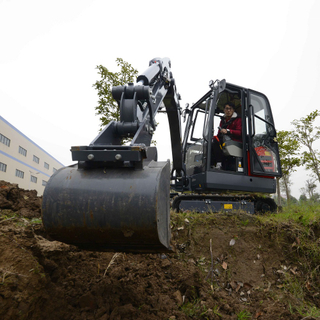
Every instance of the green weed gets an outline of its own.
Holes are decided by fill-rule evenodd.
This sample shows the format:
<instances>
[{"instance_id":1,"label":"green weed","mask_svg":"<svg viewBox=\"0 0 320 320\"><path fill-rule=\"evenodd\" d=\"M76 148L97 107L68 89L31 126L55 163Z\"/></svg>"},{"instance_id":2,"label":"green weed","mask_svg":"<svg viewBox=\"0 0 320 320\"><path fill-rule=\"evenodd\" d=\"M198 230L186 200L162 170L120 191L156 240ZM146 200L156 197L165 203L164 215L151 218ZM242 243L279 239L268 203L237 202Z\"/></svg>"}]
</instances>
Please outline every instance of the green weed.
<instances>
[{"instance_id":1,"label":"green weed","mask_svg":"<svg viewBox=\"0 0 320 320\"><path fill-rule=\"evenodd\" d=\"M208 311L206 306L202 305L201 304L199 299L192 300L194 301L184 303L181 307L181 309L185 314L187 316L193 318L197 318L200 316L204 316L207 312Z\"/></svg>"},{"instance_id":2,"label":"green weed","mask_svg":"<svg viewBox=\"0 0 320 320\"><path fill-rule=\"evenodd\" d=\"M303 287L296 277L287 273L285 273L284 276L285 280L284 281L284 289L299 300L301 300L301 302L304 298L304 291Z\"/></svg>"},{"instance_id":3,"label":"green weed","mask_svg":"<svg viewBox=\"0 0 320 320\"><path fill-rule=\"evenodd\" d=\"M241 223L243 226L247 226L249 223L249 219L241 221Z\"/></svg>"},{"instance_id":4,"label":"green weed","mask_svg":"<svg viewBox=\"0 0 320 320\"><path fill-rule=\"evenodd\" d=\"M32 218L30 222L33 224L42 224L42 219L40 218L33 218L33 220Z\"/></svg>"},{"instance_id":5,"label":"green weed","mask_svg":"<svg viewBox=\"0 0 320 320\"><path fill-rule=\"evenodd\" d=\"M213 313L221 318L222 318L222 315L217 311L219 311L219 307L218 306L214 306L213 311Z\"/></svg>"},{"instance_id":6,"label":"green weed","mask_svg":"<svg viewBox=\"0 0 320 320\"><path fill-rule=\"evenodd\" d=\"M245 310L240 311L237 315L237 320L247 320L252 318L252 316L250 312Z\"/></svg>"},{"instance_id":7,"label":"green weed","mask_svg":"<svg viewBox=\"0 0 320 320\"><path fill-rule=\"evenodd\" d=\"M9 220L13 220L19 217L17 213L7 209L1 209L0 212L0 221Z\"/></svg>"},{"instance_id":8,"label":"green weed","mask_svg":"<svg viewBox=\"0 0 320 320\"><path fill-rule=\"evenodd\" d=\"M304 306L306 305L299 307L296 308L299 314L304 317L304 319L310 318L314 318L319 319L320 317L320 309L314 306Z\"/></svg>"}]
</instances>

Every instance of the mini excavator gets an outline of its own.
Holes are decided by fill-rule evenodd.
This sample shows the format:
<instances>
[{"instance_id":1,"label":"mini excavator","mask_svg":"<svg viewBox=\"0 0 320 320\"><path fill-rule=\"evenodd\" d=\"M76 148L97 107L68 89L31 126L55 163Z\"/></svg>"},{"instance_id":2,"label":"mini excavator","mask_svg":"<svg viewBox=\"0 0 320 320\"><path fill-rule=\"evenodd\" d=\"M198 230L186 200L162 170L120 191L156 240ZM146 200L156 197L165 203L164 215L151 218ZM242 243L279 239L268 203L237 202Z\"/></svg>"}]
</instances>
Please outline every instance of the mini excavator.
<instances>
[{"instance_id":1,"label":"mini excavator","mask_svg":"<svg viewBox=\"0 0 320 320\"><path fill-rule=\"evenodd\" d=\"M170 243L170 202L173 209L178 211L191 210L203 212L235 211L239 210L254 213L277 210L275 202L265 194L276 193L276 177L281 177L281 171L275 126L269 102L265 94L220 80L209 82L209 91L190 107L182 109L179 104L180 99L171 70L171 61L167 58L156 58L151 60L146 71L137 77L137 82L112 88L112 94L120 108L120 122L111 121L88 146L71 146L72 159L76 164L62 168L53 174L48 182L43 195L42 216L44 226L48 234L54 239L88 250L145 253L168 252L172 250ZM219 168L213 161L212 145L218 133L218 128L222 118L224 104L231 100L242 125L242 141L227 140L219 142L225 161ZM172 167L169 161L157 161L157 148L150 145L156 126L155 115L161 111L166 111L170 128L172 151ZM181 134L181 117L185 120L185 134ZM129 138L130 142L123 145L123 140Z\"/></svg>"}]
</instances>

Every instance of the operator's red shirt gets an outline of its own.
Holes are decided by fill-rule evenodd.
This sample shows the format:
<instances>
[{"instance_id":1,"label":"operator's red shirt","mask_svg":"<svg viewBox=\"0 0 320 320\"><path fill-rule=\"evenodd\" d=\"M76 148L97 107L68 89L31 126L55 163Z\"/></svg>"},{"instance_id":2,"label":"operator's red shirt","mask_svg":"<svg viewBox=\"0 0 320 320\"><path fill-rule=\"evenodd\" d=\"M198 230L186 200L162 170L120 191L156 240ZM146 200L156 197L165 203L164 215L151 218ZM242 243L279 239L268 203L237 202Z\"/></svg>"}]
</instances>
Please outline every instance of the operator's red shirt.
<instances>
[{"instance_id":1,"label":"operator's red shirt","mask_svg":"<svg viewBox=\"0 0 320 320\"><path fill-rule=\"evenodd\" d=\"M230 135L231 139L235 141L242 142L242 123L241 118L237 117L235 118L231 118L229 121L225 121L225 119L222 119L220 123L220 127L223 129L229 129L230 131ZM221 133L219 128L218 135L219 136L221 137Z\"/></svg>"}]
</instances>

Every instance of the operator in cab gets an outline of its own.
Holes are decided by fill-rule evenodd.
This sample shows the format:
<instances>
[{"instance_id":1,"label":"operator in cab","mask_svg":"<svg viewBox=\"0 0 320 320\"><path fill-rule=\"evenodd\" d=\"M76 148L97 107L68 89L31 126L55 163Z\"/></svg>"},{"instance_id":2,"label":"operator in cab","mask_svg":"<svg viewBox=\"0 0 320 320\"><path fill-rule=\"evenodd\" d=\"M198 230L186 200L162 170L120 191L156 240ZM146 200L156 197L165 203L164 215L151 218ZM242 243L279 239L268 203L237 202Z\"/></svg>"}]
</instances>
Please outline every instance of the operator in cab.
<instances>
[{"instance_id":1,"label":"operator in cab","mask_svg":"<svg viewBox=\"0 0 320 320\"><path fill-rule=\"evenodd\" d=\"M224 115L220 122L217 136L214 137L212 143L212 157L211 164L212 166L220 169L220 163L222 165L222 169L227 169L223 164L227 161L224 161L225 157L222 151L222 145L226 139L230 139L238 142L242 142L242 124L241 120L235 111L235 105L231 102L227 102L224 106Z\"/></svg>"},{"instance_id":2,"label":"operator in cab","mask_svg":"<svg viewBox=\"0 0 320 320\"><path fill-rule=\"evenodd\" d=\"M224 137L222 136L225 135L229 135L232 140L242 142L242 128L241 119L240 119L235 111L235 107L233 103L231 102L227 102L224 106L224 116L220 123L219 128L218 135L219 139Z\"/></svg>"}]
</instances>

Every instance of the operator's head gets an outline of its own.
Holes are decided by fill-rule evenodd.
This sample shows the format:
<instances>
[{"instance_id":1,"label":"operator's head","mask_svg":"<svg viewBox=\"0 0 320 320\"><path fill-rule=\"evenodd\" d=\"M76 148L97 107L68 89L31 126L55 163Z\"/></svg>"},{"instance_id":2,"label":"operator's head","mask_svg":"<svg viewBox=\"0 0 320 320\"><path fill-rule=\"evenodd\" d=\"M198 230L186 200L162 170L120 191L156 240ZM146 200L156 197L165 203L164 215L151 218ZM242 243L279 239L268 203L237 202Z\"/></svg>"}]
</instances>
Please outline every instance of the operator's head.
<instances>
[{"instance_id":1,"label":"operator's head","mask_svg":"<svg viewBox=\"0 0 320 320\"><path fill-rule=\"evenodd\" d=\"M227 102L226 104L225 102L224 109L225 117L228 118L230 118L233 114L235 110L235 105L231 102Z\"/></svg>"}]
</instances>

